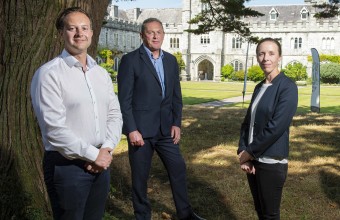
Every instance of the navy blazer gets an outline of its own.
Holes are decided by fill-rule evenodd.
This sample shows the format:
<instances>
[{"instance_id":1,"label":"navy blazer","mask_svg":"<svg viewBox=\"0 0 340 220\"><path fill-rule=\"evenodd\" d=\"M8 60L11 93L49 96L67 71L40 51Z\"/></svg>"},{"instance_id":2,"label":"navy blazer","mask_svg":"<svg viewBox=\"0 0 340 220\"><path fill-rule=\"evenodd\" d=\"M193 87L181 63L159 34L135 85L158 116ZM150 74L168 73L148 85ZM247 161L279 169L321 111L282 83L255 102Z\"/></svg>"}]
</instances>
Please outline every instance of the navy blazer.
<instances>
[{"instance_id":1,"label":"navy blazer","mask_svg":"<svg viewBox=\"0 0 340 220\"><path fill-rule=\"evenodd\" d=\"M126 136L131 132L137 130L142 134L143 138L153 137L158 134L160 128L163 135L167 136L171 134L171 127L176 126L181 127L182 109L182 98L179 77L179 68L175 57L169 53L163 51L164 56L163 61L165 84L165 96L163 100L162 93L161 84L156 71L143 45L141 47L127 54L122 57L118 72L118 96L121 108L123 119L123 132Z\"/></svg>"},{"instance_id":2,"label":"navy blazer","mask_svg":"<svg viewBox=\"0 0 340 220\"><path fill-rule=\"evenodd\" d=\"M283 73L279 73L272 81L272 85L268 87L259 102L256 111L253 134L253 143L248 144L249 129L251 117L251 107L265 80L256 85L248 110L241 127L241 131L239 143L238 153L245 150L255 158L262 156L266 156L279 159L287 158L289 153L289 127L297 108L298 98L298 92L296 84Z\"/></svg>"}]
</instances>

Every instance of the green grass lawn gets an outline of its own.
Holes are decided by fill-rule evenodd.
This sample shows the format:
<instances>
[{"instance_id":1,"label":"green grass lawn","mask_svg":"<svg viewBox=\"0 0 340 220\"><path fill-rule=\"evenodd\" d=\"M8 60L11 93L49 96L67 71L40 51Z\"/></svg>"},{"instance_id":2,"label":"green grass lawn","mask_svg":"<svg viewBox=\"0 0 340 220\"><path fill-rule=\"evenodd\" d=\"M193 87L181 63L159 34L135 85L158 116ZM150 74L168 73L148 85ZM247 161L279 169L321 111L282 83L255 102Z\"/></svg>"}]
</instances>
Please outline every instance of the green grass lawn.
<instances>
[{"instance_id":1,"label":"green grass lawn","mask_svg":"<svg viewBox=\"0 0 340 220\"><path fill-rule=\"evenodd\" d=\"M186 105L190 105L219 100L232 97L238 96L242 96L243 87L243 83L234 82L236 83L225 82L219 83L215 82L181 82L183 99L183 103ZM320 104L322 113L340 113L340 86L321 86L320 95ZM299 87L299 97L298 112L310 112L311 92L312 89L310 85L308 86ZM247 87L246 94L252 94L254 88L256 84L251 82L247 83ZM231 106L239 107L243 105L239 103ZM250 102L245 102L248 104Z\"/></svg>"}]
</instances>

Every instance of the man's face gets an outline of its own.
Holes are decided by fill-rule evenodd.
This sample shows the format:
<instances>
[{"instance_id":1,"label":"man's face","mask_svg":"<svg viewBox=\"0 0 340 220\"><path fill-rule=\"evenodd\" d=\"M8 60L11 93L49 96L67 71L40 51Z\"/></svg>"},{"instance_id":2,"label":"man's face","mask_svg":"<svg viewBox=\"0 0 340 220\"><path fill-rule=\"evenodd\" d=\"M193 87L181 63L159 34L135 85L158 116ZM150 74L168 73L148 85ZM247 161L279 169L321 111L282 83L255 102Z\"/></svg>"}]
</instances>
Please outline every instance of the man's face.
<instances>
[{"instance_id":1,"label":"man's face","mask_svg":"<svg viewBox=\"0 0 340 220\"><path fill-rule=\"evenodd\" d=\"M93 34L91 27L90 19L84 14L79 12L72 12L65 17L64 22L64 27L61 33L65 43L65 48L72 56L84 53L87 53L87 49L91 44L91 42Z\"/></svg>"},{"instance_id":2,"label":"man's face","mask_svg":"<svg viewBox=\"0 0 340 220\"><path fill-rule=\"evenodd\" d=\"M153 52L158 50L161 49L162 44L164 39L164 31L162 26L159 22L153 21L155 22L152 22L145 24L145 29L143 33L141 33L141 37L145 46Z\"/></svg>"}]
</instances>

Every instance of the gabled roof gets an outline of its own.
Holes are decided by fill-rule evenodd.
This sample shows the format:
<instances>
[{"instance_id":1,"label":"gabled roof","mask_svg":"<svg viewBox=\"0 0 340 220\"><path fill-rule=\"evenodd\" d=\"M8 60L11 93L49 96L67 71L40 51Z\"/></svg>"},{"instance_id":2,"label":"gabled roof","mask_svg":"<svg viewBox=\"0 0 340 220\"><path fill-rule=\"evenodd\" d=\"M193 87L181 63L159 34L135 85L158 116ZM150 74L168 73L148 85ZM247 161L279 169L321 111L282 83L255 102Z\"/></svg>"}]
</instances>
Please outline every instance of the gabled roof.
<instances>
[{"instance_id":1,"label":"gabled roof","mask_svg":"<svg viewBox=\"0 0 340 220\"><path fill-rule=\"evenodd\" d=\"M182 22L182 9L180 8L167 8L163 9L142 9L142 11L140 15L136 21L141 23L146 19L152 17L159 19L162 23L175 24L175 25L183 23Z\"/></svg>"},{"instance_id":2,"label":"gabled roof","mask_svg":"<svg viewBox=\"0 0 340 220\"><path fill-rule=\"evenodd\" d=\"M296 21L301 20L301 10L304 8L310 12L313 10L313 6L309 5L278 5L276 6L253 6L249 8L251 8L263 14L264 14L264 16L255 18L247 18L250 20L255 21L253 22L260 21L267 21L269 20L269 16L268 16L270 12L273 8L280 13L277 19L279 21Z\"/></svg>"}]
</instances>

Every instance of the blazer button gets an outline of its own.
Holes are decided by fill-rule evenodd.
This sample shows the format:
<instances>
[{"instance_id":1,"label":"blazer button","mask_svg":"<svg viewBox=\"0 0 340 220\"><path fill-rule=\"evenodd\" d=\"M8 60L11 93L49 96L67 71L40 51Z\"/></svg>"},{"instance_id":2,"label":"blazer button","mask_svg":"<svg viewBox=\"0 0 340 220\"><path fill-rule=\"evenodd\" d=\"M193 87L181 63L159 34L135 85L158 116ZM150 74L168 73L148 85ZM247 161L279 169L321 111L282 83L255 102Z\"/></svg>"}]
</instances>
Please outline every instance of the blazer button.
<instances>
[{"instance_id":1,"label":"blazer button","mask_svg":"<svg viewBox=\"0 0 340 220\"><path fill-rule=\"evenodd\" d=\"M162 93L158 94L161 96L162 96Z\"/></svg>"}]
</instances>

